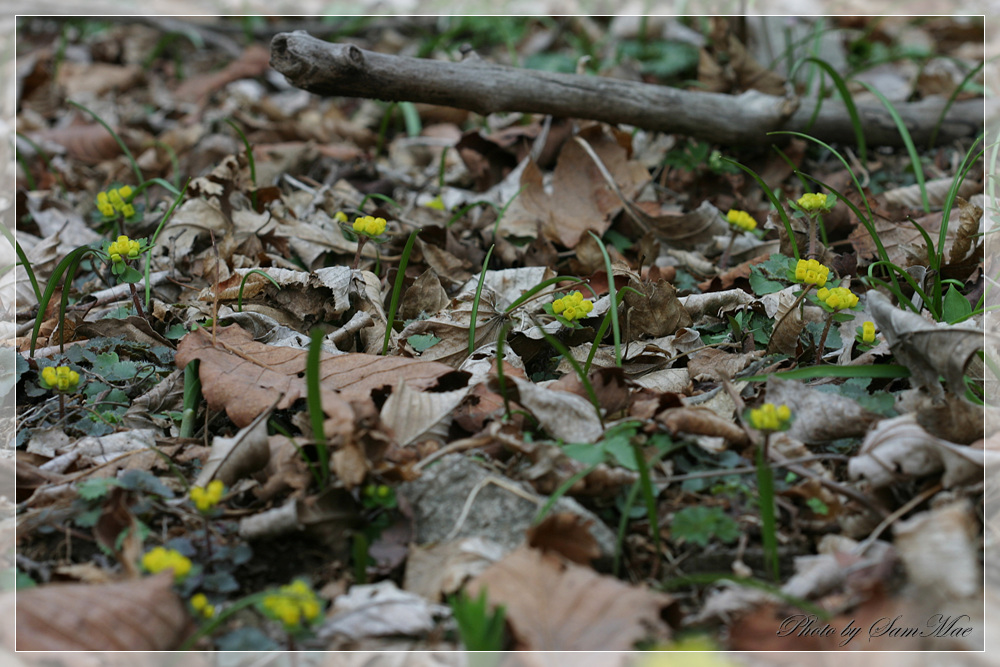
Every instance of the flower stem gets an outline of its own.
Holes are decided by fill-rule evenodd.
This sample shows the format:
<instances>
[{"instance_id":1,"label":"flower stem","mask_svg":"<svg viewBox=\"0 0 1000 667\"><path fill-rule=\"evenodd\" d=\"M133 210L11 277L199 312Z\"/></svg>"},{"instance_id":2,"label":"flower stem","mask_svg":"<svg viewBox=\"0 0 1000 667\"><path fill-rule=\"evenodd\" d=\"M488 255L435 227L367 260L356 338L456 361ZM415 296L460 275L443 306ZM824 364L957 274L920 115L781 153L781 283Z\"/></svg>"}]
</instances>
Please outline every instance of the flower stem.
<instances>
[{"instance_id":1,"label":"flower stem","mask_svg":"<svg viewBox=\"0 0 1000 667\"><path fill-rule=\"evenodd\" d=\"M831 312L827 319L819 341L816 357L816 361L817 365L822 364L822 360L825 349L825 343L833 321L833 315Z\"/></svg>"},{"instance_id":2,"label":"flower stem","mask_svg":"<svg viewBox=\"0 0 1000 667\"><path fill-rule=\"evenodd\" d=\"M731 251L739 232L733 228L729 242L724 252L719 261L719 269L720 273L725 271L728 267Z\"/></svg>"},{"instance_id":3,"label":"flower stem","mask_svg":"<svg viewBox=\"0 0 1000 667\"><path fill-rule=\"evenodd\" d=\"M363 235L359 235L357 247L355 256L352 265L352 270L355 270L359 268L360 261L362 252L364 246L368 240L368 237Z\"/></svg>"}]
</instances>

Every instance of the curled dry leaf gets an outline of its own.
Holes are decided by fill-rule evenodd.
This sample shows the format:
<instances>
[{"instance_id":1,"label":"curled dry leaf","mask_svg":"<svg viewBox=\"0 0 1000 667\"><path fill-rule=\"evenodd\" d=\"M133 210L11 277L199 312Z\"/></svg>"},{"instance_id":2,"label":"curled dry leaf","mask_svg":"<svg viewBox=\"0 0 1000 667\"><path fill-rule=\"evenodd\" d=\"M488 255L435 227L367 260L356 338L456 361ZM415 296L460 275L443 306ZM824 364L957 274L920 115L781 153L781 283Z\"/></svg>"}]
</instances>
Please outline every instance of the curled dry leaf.
<instances>
[{"instance_id":1,"label":"curled dry leaf","mask_svg":"<svg viewBox=\"0 0 1000 667\"><path fill-rule=\"evenodd\" d=\"M881 421L865 438L858 454L848 463L848 473L853 480L863 478L876 488L888 485L896 481L933 474L944 469L942 484L946 489L983 478L984 451L943 441L928 434L917 422L915 415L909 414Z\"/></svg>"},{"instance_id":2,"label":"curled dry leaf","mask_svg":"<svg viewBox=\"0 0 1000 667\"><path fill-rule=\"evenodd\" d=\"M966 367L973 356L984 345L983 332L973 329L929 322L919 315L896 308L879 292L869 291L868 302L878 328L888 343L895 357L911 371L914 380L928 391L936 401L944 396L938 377L943 376L950 391L964 395L963 375Z\"/></svg>"},{"instance_id":3,"label":"curled dry leaf","mask_svg":"<svg viewBox=\"0 0 1000 667\"><path fill-rule=\"evenodd\" d=\"M756 351L739 354L732 353L716 348L706 348L693 354L688 363L688 369L691 379L698 381L712 381L719 382L732 379L754 361L758 359L763 355L763 351Z\"/></svg>"},{"instance_id":4,"label":"curled dry leaf","mask_svg":"<svg viewBox=\"0 0 1000 667\"><path fill-rule=\"evenodd\" d=\"M173 591L173 576L169 571L158 575L124 582L94 585L82 584L59 585L55 584L19 591L16 596L16 647L18 651L163 651L176 649L191 627L184 601ZM13 591L5 594L0 605L6 618L13 618L15 604ZM8 647L13 649L8 634Z\"/></svg>"},{"instance_id":5,"label":"curled dry leaf","mask_svg":"<svg viewBox=\"0 0 1000 667\"><path fill-rule=\"evenodd\" d=\"M275 408L288 409L295 401L307 396L304 374L307 350L265 345L254 341L249 333L241 328L231 326L218 329L214 347L212 333L202 327L184 337L178 347L176 363L180 369L194 359L200 359L199 373L205 398L210 408L216 410L225 409L231 420L240 428L249 424L280 397ZM374 388L393 387L402 377L412 388L429 389L454 389L465 386L467 375L442 364L420 360L352 353L338 356L321 354L320 382L322 389L339 392L345 400L368 401Z\"/></svg>"},{"instance_id":6,"label":"curled dry leaf","mask_svg":"<svg viewBox=\"0 0 1000 667\"><path fill-rule=\"evenodd\" d=\"M405 320L419 319L422 315L434 315L445 308L450 301L436 273L431 269L426 269L405 292L399 306L398 319Z\"/></svg>"},{"instance_id":7,"label":"curled dry leaf","mask_svg":"<svg viewBox=\"0 0 1000 667\"><path fill-rule=\"evenodd\" d=\"M603 434L604 428L590 401L574 393L549 389L517 377L509 377L506 383L509 398L519 403L535 416L541 426L553 437L567 442L586 443L596 442ZM499 387L498 380L495 378L490 380L490 388L496 391Z\"/></svg>"},{"instance_id":8,"label":"curled dry leaf","mask_svg":"<svg viewBox=\"0 0 1000 667\"><path fill-rule=\"evenodd\" d=\"M766 386L767 402L777 405L785 404L790 408L794 418L789 433L792 437L807 443L817 443L864 435L872 424L879 420L879 416L864 409L855 400L833 393L822 392L793 380L783 380L771 375Z\"/></svg>"},{"instance_id":9,"label":"curled dry leaf","mask_svg":"<svg viewBox=\"0 0 1000 667\"><path fill-rule=\"evenodd\" d=\"M485 588L490 604L506 606L506 616L520 648L535 651L599 651L632 650L636 642L645 639L667 640L670 628L661 620L661 611L673 602L670 596L625 584L613 577L600 575L589 568L565 561L557 555L522 546L489 568L469 585L471 595L475 597Z\"/></svg>"},{"instance_id":10,"label":"curled dry leaf","mask_svg":"<svg viewBox=\"0 0 1000 667\"><path fill-rule=\"evenodd\" d=\"M317 630L318 636L324 639L343 637L355 640L366 637L402 635L407 636L422 636L432 630L435 624L434 617L447 615L448 607L431 603L419 595L399 590L393 581L387 580L371 585L354 585L347 594L337 597L326 621Z\"/></svg>"},{"instance_id":11,"label":"curled dry leaf","mask_svg":"<svg viewBox=\"0 0 1000 667\"><path fill-rule=\"evenodd\" d=\"M435 361L457 368L469 358L469 332L472 320L473 294L465 293L453 300L448 308L425 320L416 320L405 327L399 336L400 343L415 335L433 335L441 340L420 353L420 359L426 361ZM497 310L495 294L484 287L476 314L476 326L474 348L495 343L500 333L504 318ZM408 346L403 351L414 354Z\"/></svg>"},{"instance_id":12,"label":"curled dry leaf","mask_svg":"<svg viewBox=\"0 0 1000 667\"><path fill-rule=\"evenodd\" d=\"M752 295L741 289L733 289L724 291L690 295L678 298L688 312L695 324L704 317L718 318L725 313L734 311L754 303L755 299Z\"/></svg>"},{"instance_id":13,"label":"curled dry leaf","mask_svg":"<svg viewBox=\"0 0 1000 667\"><path fill-rule=\"evenodd\" d=\"M270 459L270 447L268 441L267 420L273 409L273 404L270 409L260 413L253 421L230 438L215 436L209 457L193 486L205 487L214 479L218 479L229 487L241 479L266 467Z\"/></svg>"},{"instance_id":14,"label":"curled dry leaf","mask_svg":"<svg viewBox=\"0 0 1000 667\"><path fill-rule=\"evenodd\" d=\"M317 496L312 496L302 499L291 499L283 505L241 519L238 530L240 538L248 540L264 540L305 531L309 536L331 549L330 558L346 556L350 546L350 533L359 527L360 518L356 503L351 493L343 489L330 488Z\"/></svg>"},{"instance_id":15,"label":"curled dry leaf","mask_svg":"<svg viewBox=\"0 0 1000 667\"><path fill-rule=\"evenodd\" d=\"M674 334L678 329L691 326L693 320L678 299L676 289L664 279L655 283L635 281L631 286L641 292L641 296L630 291L625 293L624 300L627 307L627 321L634 338L647 336L658 337Z\"/></svg>"},{"instance_id":16,"label":"curled dry leaf","mask_svg":"<svg viewBox=\"0 0 1000 667\"><path fill-rule=\"evenodd\" d=\"M417 440L430 437L441 441L445 440L455 412L461 402L469 392L469 386L447 392L425 392L410 388L406 382L401 379L381 409L381 421L393 431L397 446L404 446Z\"/></svg>"}]
</instances>

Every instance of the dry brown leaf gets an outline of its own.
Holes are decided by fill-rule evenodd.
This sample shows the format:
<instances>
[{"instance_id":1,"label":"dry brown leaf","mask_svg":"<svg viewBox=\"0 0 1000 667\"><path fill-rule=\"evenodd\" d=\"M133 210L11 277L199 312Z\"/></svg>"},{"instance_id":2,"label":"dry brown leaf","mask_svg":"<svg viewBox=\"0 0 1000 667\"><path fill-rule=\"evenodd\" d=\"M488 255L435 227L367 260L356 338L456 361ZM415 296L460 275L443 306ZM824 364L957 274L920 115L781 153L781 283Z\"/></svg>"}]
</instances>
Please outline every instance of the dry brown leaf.
<instances>
[{"instance_id":1,"label":"dry brown leaf","mask_svg":"<svg viewBox=\"0 0 1000 667\"><path fill-rule=\"evenodd\" d=\"M973 249L981 251L981 242L975 238L980 228L980 223L983 213L983 209L957 196L955 200L959 210L959 223L954 242L948 253L948 264L958 264L964 261Z\"/></svg>"},{"instance_id":2,"label":"dry brown leaf","mask_svg":"<svg viewBox=\"0 0 1000 667\"><path fill-rule=\"evenodd\" d=\"M184 602L174 591L172 573L167 572L154 576L126 582L97 585L78 584L60 585L55 584L19 591L16 597L16 642L18 651L164 651L176 649L184 637L192 628ZM7 619L13 617L13 592L5 594L1 606Z\"/></svg>"},{"instance_id":3,"label":"dry brown leaf","mask_svg":"<svg viewBox=\"0 0 1000 667\"><path fill-rule=\"evenodd\" d=\"M306 396L305 375L306 350L271 346L255 342L250 334L241 328L233 326L218 329L215 347L210 332L202 327L184 337L178 346L176 364L181 368L194 359L200 359L199 373L205 398L211 409L225 410L232 421L239 427L249 424L281 395L276 407L285 410L297 400ZM374 388L393 387L402 377L412 388L429 389L454 389L465 386L466 375L442 364L398 357L385 357L358 353L336 356L321 354L320 382L323 390L338 391L345 400L368 401Z\"/></svg>"},{"instance_id":4,"label":"dry brown leaf","mask_svg":"<svg viewBox=\"0 0 1000 667\"><path fill-rule=\"evenodd\" d=\"M114 137L97 123L47 129L29 135L37 142L53 142L64 147L68 156L87 165L95 165L106 160L113 159L121 155L121 149Z\"/></svg>"},{"instance_id":5,"label":"dry brown leaf","mask_svg":"<svg viewBox=\"0 0 1000 667\"><path fill-rule=\"evenodd\" d=\"M968 598L981 591L983 583L982 573L979 564L979 522L967 500L963 500L922 512L894 526L894 542L909 576L909 580L921 590L923 594L939 602Z\"/></svg>"},{"instance_id":6,"label":"dry brown leaf","mask_svg":"<svg viewBox=\"0 0 1000 667\"><path fill-rule=\"evenodd\" d=\"M432 438L444 442L456 410L469 391L469 387L465 387L448 392L426 392L411 388L407 383L401 380L395 387L383 406L381 412L382 422L392 430L397 446L404 446L420 439Z\"/></svg>"},{"instance_id":7,"label":"dry brown leaf","mask_svg":"<svg viewBox=\"0 0 1000 667\"><path fill-rule=\"evenodd\" d=\"M266 46L258 44L253 44L245 49L237 60L233 61L221 70L203 74L199 74L186 79L174 92L177 99L185 102L202 103L214 92L220 90L233 81L245 78L255 78L263 75L269 69L270 51Z\"/></svg>"},{"instance_id":8,"label":"dry brown leaf","mask_svg":"<svg viewBox=\"0 0 1000 667\"><path fill-rule=\"evenodd\" d=\"M683 433L716 437L720 437L741 447L749 444L749 439L745 431L731 421L720 416L707 407L685 406L686 407L670 408L662 411L656 415L656 420L661 424L673 435Z\"/></svg>"},{"instance_id":9,"label":"dry brown leaf","mask_svg":"<svg viewBox=\"0 0 1000 667\"><path fill-rule=\"evenodd\" d=\"M599 651L632 650L636 642L643 639L669 639L669 629L660 616L662 610L673 601L670 596L640 587L630 586L612 577L599 575L590 568L567 562L557 556L522 546L488 569L468 586L473 597L485 588L490 603L506 605L506 615L520 648L535 651Z\"/></svg>"},{"instance_id":10,"label":"dry brown leaf","mask_svg":"<svg viewBox=\"0 0 1000 667\"><path fill-rule=\"evenodd\" d=\"M950 391L959 394L965 394L963 376L967 365L975 353L984 346L983 332L969 328L929 322L919 315L894 307L884 295L874 290L867 293L868 304L876 324L888 343L896 359L910 370L916 383L927 390L934 400L940 400L944 394L938 378L943 376Z\"/></svg>"},{"instance_id":11,"label":"dry brown leaf","mask_svg":"<svg viewBox=\"0 0 1000 667\"><path fill-rule=\"evenodd\" d=\"M350 492L344 489L331 487L319 495L290 500L281 506L245 517L239 523L239 537L248 540L272 539L288 534L306 532L309 537L316 540L330 549L329 557L333 559L344 556L349 552L351 541L348 536L358 527L360 519L357 504Z\"/></svg>"},{"instance_id":12,"label":"dry brown leaf","mask_svg":"<svg viewBox=\"0 0 1000 667\"><path fill-rule=\"evenodd\" d=\"M527 532L529 546L544 552L555 552L573 562L583 565L589 565L601 556L601 550L589 529L593 521L572 513L564 512L557 512L551 514L538 524L531 527Z\"/></svg>"},{"instance_id":13,"label":"dry brown leaf","mask_svg":"<svg viewBox=\"0 0 1000 667\"><path fill-rule=\"evenodd\" d=\"M763 355L763 350L737 354L724 351L717 348L707 348L694 353L690 359L687 367L690 378L696 381L711 381L720 382L724 380L730 380L752 363Z\"/></svg>"},{"instance_id":14,"label":"dry brown leaf","mask_svg":"<svg viewBox=\"0 0 1000 667\"><path fill-rule=\"evenodd\" d=\"M793 358L797 357L799 346L799 337L805 325L799 305L798 299L791 294L786 294L783 289L778 295L786 298L779 298L777 310L774 315L775 323L771 338L768 343L767 350L768 354L786 354Z\"/></svg>"},{"instance_id":15,"label":"dry brown leaf","mask_svg":"<svg viewBox=\"0 0 1000 667\"><path fill-rule=\"evenodd\" d=\"M535 237L537 228L548 238L568 248L574 248L589 230L603 236L611 221L622 209L623 203L607 184L599 168L577 142L567 142L562 148L553 176L551 197L545 192L540 171L533 162L529 161L521 176L521 184L524 189L507 211L501 222L500 231L508 235ZM628 152L603 125L593 125L581 131L577 136L587 142L609 172L624 196L630 199L638 194L639 188L648 181L649 173L640 163L628 159Z\"/></svg>"},{"instance_id":16,"label":"dry brown leaf","mask_svg":"<svg viewBox=\"0 0 1000 667\"><path fill-rule=\"evenodd\" d=\"M627 321L635 338L643 336L658 337L674 334L678 329L691 326L693 320L678 300L676 288L665 280L661 280L657 283L633 282L632 287L638 289L642 294L641 296L629 291L625 293L624 300L627 307Z\"/></svg>"},{"instance_id":17,"label":"dry brown leaf","mask_svg":"<svg viewBox=\"0 0 1000 667\"><path fill-rule=\"evenodd\" d=\"M400 302L398 314L399 319L404 320L418 319L422 315L434 315L445 308L450 301L436 273L431 269L426 269L405 292Z\"/></svg>"},{"instance_id":18,"label":"dry brown leaf","mask_svg":"<svg viewBox=\"0 0 1000 667\"><path fill-rule=\"evenodd\" d=\"M510 399L523 406L535 416L541 426L553 437L567 442L586 443L596 442L603 434L604 428L591 402L574 393L549 389L517 377L505 378ZM498 382L495 378L490 381L490 389L498 391Z\"/></svg>"},{"instance_id":19,"label":"dry brown leaf","mask_svg":"<svg viewBox=\"0 0 1000 667\"><path fill-rule=\"evenodd\" d=\"M143 535L138 521L129 506L133 499L130 492L120 487L114 487L108 494L101 508L101 513L93 530L96 541L106 552L114 554L129 578L135 578L139 574L136 565L143 553Z\"/></svg>"}]
</instances>

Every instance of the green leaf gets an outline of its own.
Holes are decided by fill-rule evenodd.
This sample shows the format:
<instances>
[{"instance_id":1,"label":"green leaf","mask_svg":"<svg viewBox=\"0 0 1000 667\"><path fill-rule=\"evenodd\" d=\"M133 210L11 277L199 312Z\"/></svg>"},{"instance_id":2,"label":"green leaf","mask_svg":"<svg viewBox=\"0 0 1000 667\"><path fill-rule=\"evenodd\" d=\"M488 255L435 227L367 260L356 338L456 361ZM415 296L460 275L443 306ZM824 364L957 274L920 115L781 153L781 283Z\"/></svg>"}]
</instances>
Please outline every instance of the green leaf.
<instances>
[{"instance_id":1,"label":"green leaf","mask_svg":"<svg viewBox=\"0 0 1000 667\"><path fill-rule=\"evenodd\" d=\"M942 315L945 322L952 324L965 320L972 314L972 306L969 302L953 284L944 297L942 309Z\"/></svg>"},{"instance_id":2,"label":"green leaf","mask_svg":"<svg viewBox=\"0 0 1000 667\"><path fill-rule=\"evenodd\" d=\"M604 462L606 457L605 451L599 444L579 443L573 443L562 446L563 451L568 457L586 464L590 465Z\"/></svg>"},{"instance_id":3,"label":"green leaf","mask_svg":"<svg viewBox=\"0 0 1000 667\"><path fill-rule=\"evenodd\" d=\"M408 336L407 341L410 345L417 353L421 353L431 347L440 342L442 339L432 334L422 334L418 335Z\"/></svg>"},{"instance_id":4,"label":"green leaf","mask_svg":"<svg viewBox=\"0 0 1000 667\"><path fill-rule=\"evenodd\" d=\"M719 507L694 506L685 508L677 512L674 516L671 528L672 537L701 546L707 546L713 537L726 543L730 543L738 539L741 533L737 522L729 516Z\"/></svg>"},{"instance_id":5,"label":"green leaf","mask_svg":"<svg viewBox=\"0 0 1000 667\"><path fill-rule=\"evenodd\" d=\"M77 491L81 498L85 500L95 500L105 496L110 487L120 485L118 480L113 478L92 478L79 483L77 486Z\"/></svg>"},{"instance_id":6,"label":"green leaf","mask_svg":"<svg viewBox=\"0 0 1000 667\"><path fill-rule=\"evenodd\" d=\"M754 293L759 296L780 291L786 285L778 279L787 276L791 266L789 257L780 254L776 254L767 260L752 266L749 278L750 284Z\"/></svg>"}]
</instances>

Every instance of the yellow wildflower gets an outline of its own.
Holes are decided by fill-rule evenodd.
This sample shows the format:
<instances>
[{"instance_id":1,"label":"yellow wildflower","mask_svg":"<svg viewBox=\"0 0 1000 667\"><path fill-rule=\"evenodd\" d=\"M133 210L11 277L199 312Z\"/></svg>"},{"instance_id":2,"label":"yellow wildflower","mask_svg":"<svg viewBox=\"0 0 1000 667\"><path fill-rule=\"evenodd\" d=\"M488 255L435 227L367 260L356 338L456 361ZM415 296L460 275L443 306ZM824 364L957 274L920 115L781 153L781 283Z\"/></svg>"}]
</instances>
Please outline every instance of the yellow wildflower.
<instances>
[{"instance_id":1,"label":"yellow wildflower","mask_svg":"<svg viewBox=\"0 0 1000 667\"><path fill-rule=\"evenodd\" d=\"M307 624L315 620L320 616L322 607L319 599L316 594L304 580L296 580L290 584L280 587L277 592L266 596L261 604L265 612L283 623L287 631L296 630L301 624Z\"/></svg>"},{"instance_id":2,"label":"yellow wildflower","mask_svg":"<svg viewBox=\"0 0 1000 667\"><path fill-rule=\"evenodd\" d=\"M781 430L787 425L791 418L791 409L786 405L776 406L770 403L765 403L761 407L752 409L749 416L750 425L757 430L763 430L774 431Z\"/></svg>"},{"instance_id":3,"label":"yellow wildflower","mask_svg":"<svg viewBox=\"0 0 1000 667\"><path fill-rule=\"evenodd\" d=\"M817 211L826 210L827 206L827 194L806 193L795 202L805 211Z\"/></svg>"},{"instance_id":4,"label":"yellow wildflower","mask_svg":"<svg viewBox=\"0 0 1000 667\"><path fill-rule=\"evenodd\" d=\"M443 211L448 210L441 197L442 196L437 196L424 204L424 207L431 209Z\"/></svg>"},{"instance_id":5,"label":"yellow wildflower","mask_svg":"<svg viewBox=\"0 0 1000 667\"><path fill-rule=\"evenodd\" d=\"M215 614L215 607L209 603L207 597L202 593L193 595L190 601L191 606L197 614L206 618L212 618Z\"/></svg>"},{"instance_id":6,"label":"yellow wildflower","mask_svg":"<svg viewBox=\"0 0 1000 667\"><path fill-rule=\"evenodd\" d=\"M826 266L813 259L805 260L799 259L796 265L795 272L795 280L799 282L816 284L818 287L822 287L826 284L829 274L829 270Z\"/></svg>"},{"instance_id":7,"label":"yellow wildflower","mask_svg":"<svg viewBox=\"0 0 1000 667\"><path fill-rule=\"evenodd\" d=\"M57 367L49 366L42 369L41 374L42 379L47 388L62 391L69 391L75 388L79 382L79 374L71 369L67 366L59 366Z\"/></svg>"},{"instance_id":8,"label":"yellow wildflower","mask_svg":"<svg viewBox=\"0 0 1000 667\"><path fill-rule=\"evenodd\" d=\"M118 189L118 193L120 197L127 200L132 194L132 190L130 186L126 185Z\"/></svg>"},{"instance_id":9,"label":"yellow wildflower","mask_svg":"<svg viewBox=\"0 0 1000 667\"><path fill-rule=\"evenodd\" d=\"M582 293L577 291L572 294L553 301L552 306L553 312L570 321L582 318L592 311L593 307L592 301L583 299Z\"/></svg>"},{"instance_id":10,"label":"yellow wildflower","mask_svg":"<svg viewBox=\"0 0 1000 667\"><path fill-rule=\"evenodd\" d=\"M334 220L339 223L346 223L348 220L348 216L342 211L338 211L334 216Z\"/></svg>"},{"instance_id":11,"label":"yellow wildflower","mask_svg":"<svg viewBox=\"0 0 1000 667\"><path fill-rule=\"evenodd\" d=\"M173 569L175 583L183 580L189 573L192 565L190 560L175 550L169 550L159 546L147 552L142 559L142 567L151 573L155 574L167 569Z\"/></svg>"},{"instance_id":12,"label":"yellow wildflower","mask_svg":"<svg viewBox=\"0 0 1000 667\"><path fill-rule=\"evenodd\" d=\"M353 229L357 232L370 237L374 237L382 234L386 228L386 220L383 218L375 218L371 216L365 216L355 220L353 224Z\"/></svg>"},{"instance_id":13,"label":"yellow wildflower","mask_svg":"<svg viewBox=\"0 0 1000 667\"><path fill-rule=\"evenodd\" d=\"M135 210L132 204L125 204L121 210L124 217L129 218L135 215Z\"/></svg>"},{"instance_id":14,"label":"yellow wildflower","mask_svg":"<svg viewBox=\"0 0 1000 667\"><path fill-rule=\"evenodd\" d=\"M727 221L738 228L747 231L753 231L757 226L756 220L746 212L741 210L729 210L727 214Z\"/></svg>"},{"instance_id":15,"label":"yellow wildflower","mask_svg":"<svg viewBox=\"0 0 1000 667\"><path fill-rule=\"evenodd\" d=\"M102 191L97 194L97 206L100 212L106 217L110 217L114 215L115 211L114 207L109 200L107 192Z\"/></svg>"},{"instance_id":16,"label":"yellow wildflower","mask_svg":"<svg viewBox=\"0 0 1000 667\"><path fill-rule=\"evenodd\" d=\"M862 326L862 341L867 344L874 343L876 336L874 323L870 321L865 321Z\"/></svg>"},{"instance_id":17,"label":"yellow wildflower","mask_svg":"<svg viewBox=\"0 0 1000 667\"><path fill-rule=\"evenodd\" d=\"M859 297L846 288L842 287L837 287L830 289L824 287L817 292L817 297L832 309L837 310L852 308L858 304Z\"/></svg>"},{"instance_id":18,"label":"yellow wildflower","mask_svg":"<svg viewBox=\"0 0 1000 667\"><path fill-rule=\"evenodd\" d=\"M115 242L111 243L108 249L108 253L113 263L118 263L127 260L137 259L142 246L137 240L131 240L125 235L120 235Z\"/></svg>"},{"instance_id":19,"label":"yellow wildflower","mask_svg":"<svg viewBox=\"0 0 1000 667\"><path fill-rule=\"evenodd\" d=\"M224 483L220 480L213 480L205 488L201 487L191 487L190 496L199 511L206 512L217 505L223 496L224 490Z\"/></svg>"}]
</instances>

